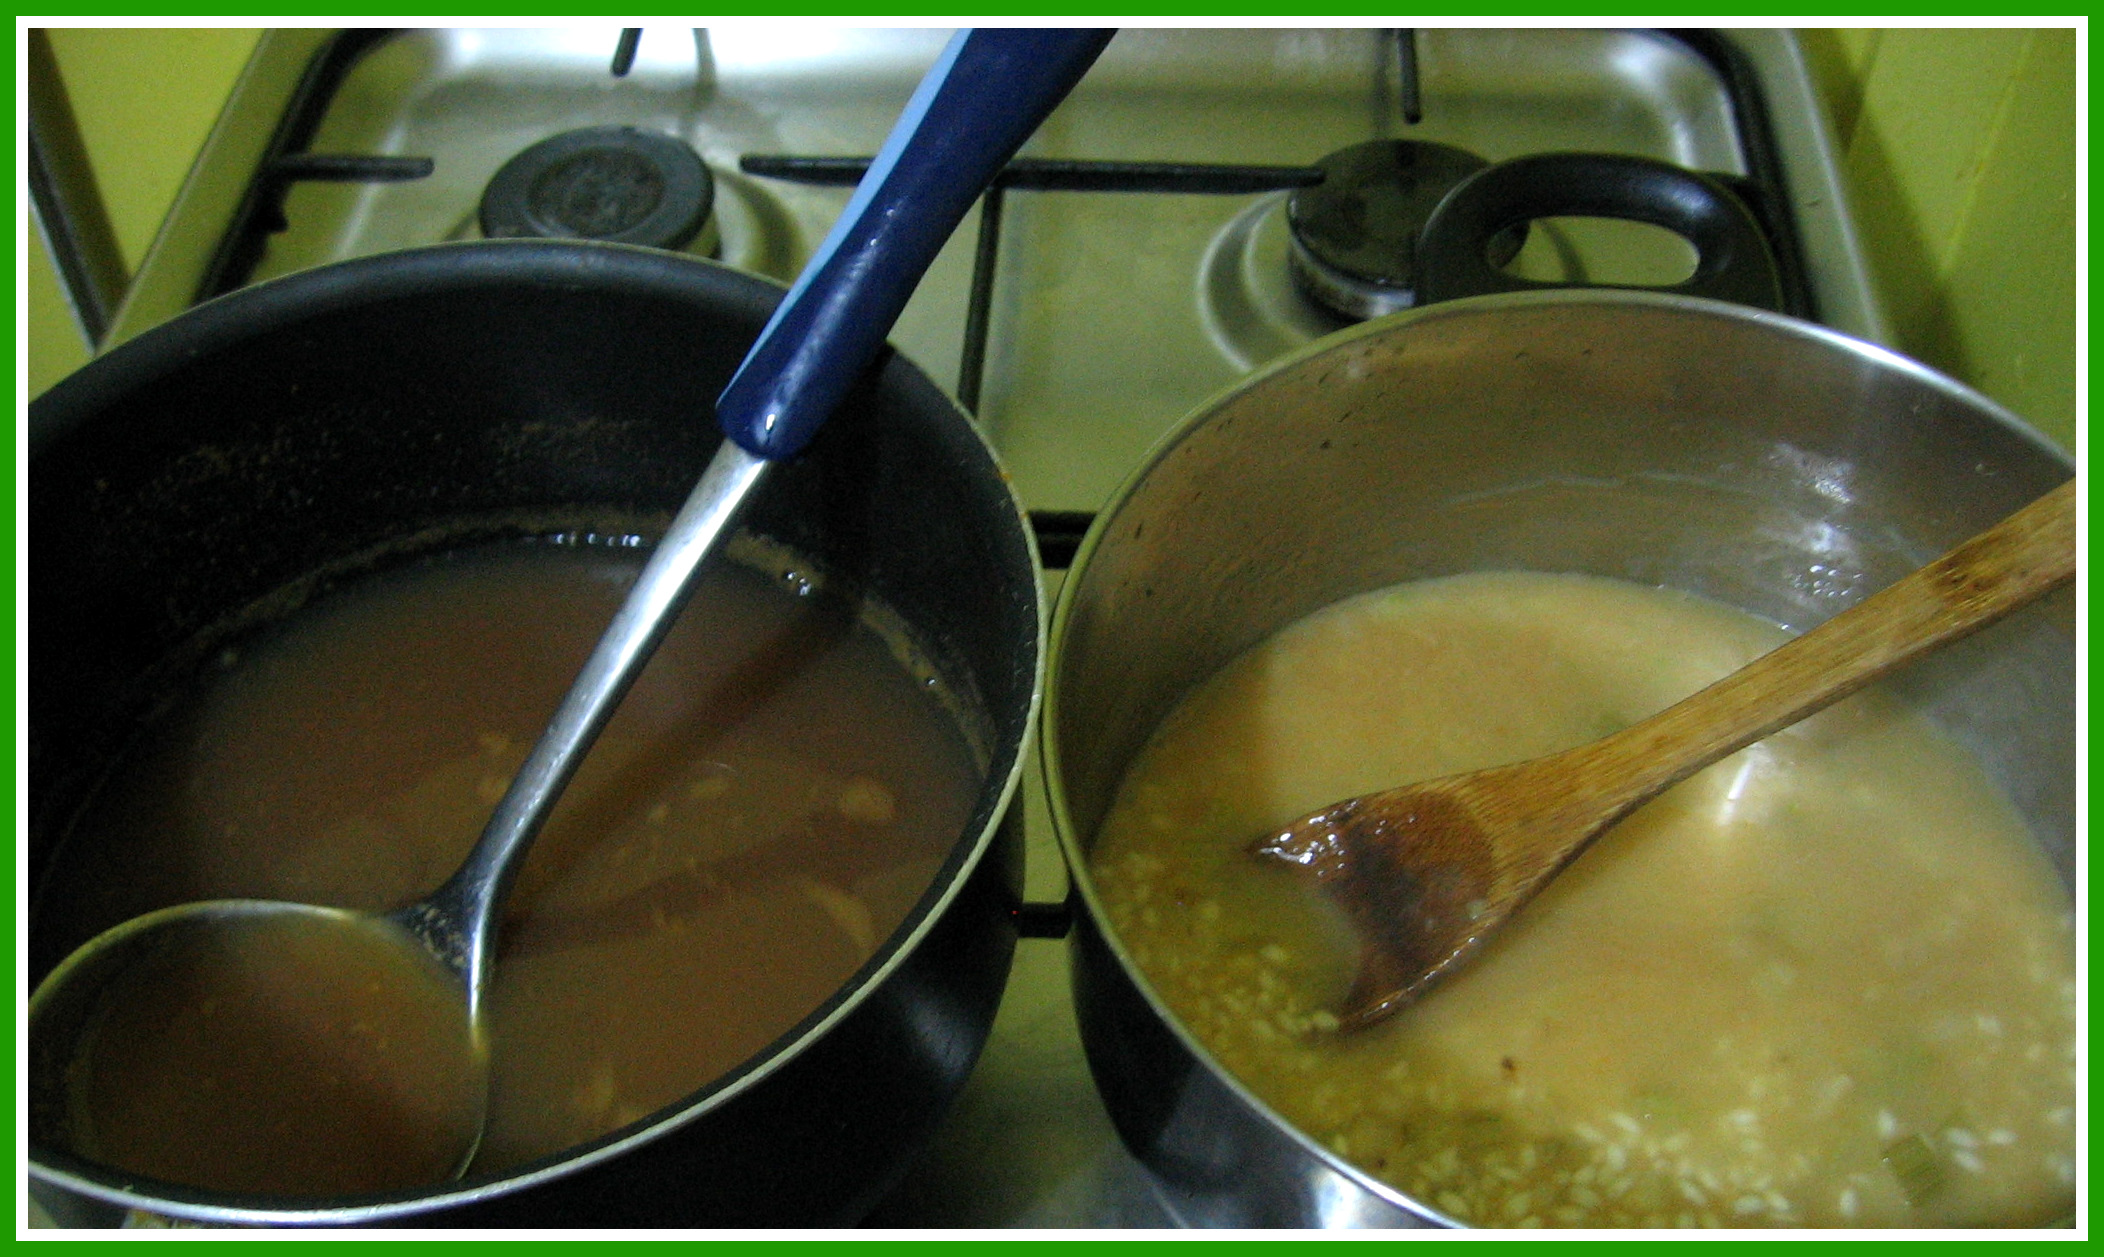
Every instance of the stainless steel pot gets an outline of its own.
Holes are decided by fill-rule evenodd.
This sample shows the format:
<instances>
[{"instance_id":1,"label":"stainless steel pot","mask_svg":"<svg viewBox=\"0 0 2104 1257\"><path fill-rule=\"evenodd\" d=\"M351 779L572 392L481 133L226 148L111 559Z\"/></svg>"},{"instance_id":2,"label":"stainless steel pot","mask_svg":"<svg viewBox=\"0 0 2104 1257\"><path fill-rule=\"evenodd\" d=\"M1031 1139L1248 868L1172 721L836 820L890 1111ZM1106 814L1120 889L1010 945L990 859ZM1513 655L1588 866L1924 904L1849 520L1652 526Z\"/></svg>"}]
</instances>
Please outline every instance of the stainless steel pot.
<instances>
[{"instance_id":1,"label":"stainless steel pot","mask_svg":"<svg viewBox=\"0 0 2104 1257\"><path fill-rule=\"evenodd\" d=\"M210 302L99 359L32 404L29 485L29 862L33 888L72 816L141 719L267 597L303 581L339 579L420 549L672 511L720 440L708 410L781 295L775 286L703 261L626 246L494 241L393 254L303 273ZM1006 823L1040 689L1043 614L1032 537L1006 477L967 416L908 361L885 355L810 449L774 473L746 526L817 562L837 588L869 590L910 624L951 687L974 711L986 772L966 824L921 903L848 985L758 1057L682 1101L609 1136L486 1181L357 1202L240 1199L143 1181L74 1158L31 1131L29 1175L60 1220L108 1220L91 1202L208 1221L351 1224L811 1226L855 1221L895 1180L972 1068L1007 979L1020 886L1018 827ZM76 943L43 929L31 896L31 982Z\"/></svg>"},{"instance_id":2,"label":"stainless steel pot","mask_svg":"<svg viewBox=\"0 0 2104 1257\"><path fill-rule=\"evenodd\" d=\"M1802 631L2069 478L2071 462L2001 407L1892 353L1786 317L1684 296L1598 290L1490 296L1437 305L1363 325L1311 346L1206 405L1170 435L1096 520L1059 595L1042 746L1054 822L1083 906L1073 960L1082 1037L1099 1087L1126 1144L1163 1179L1190 1221L1235 1226L1452 1225L1453 1220L1360 1172L1291 1128L1218 1066L1174 1019L1107 927L1088 867L1089 849L1127 763L1179 697L1237 653L1318 606L1389 583L1471 570L1511 568L1587 573L1691 590ZM1986 763L2072 885L2075 826L2074 602L2066 593L1909 672L1893 683Z\"/></svg>"}]
</instances>

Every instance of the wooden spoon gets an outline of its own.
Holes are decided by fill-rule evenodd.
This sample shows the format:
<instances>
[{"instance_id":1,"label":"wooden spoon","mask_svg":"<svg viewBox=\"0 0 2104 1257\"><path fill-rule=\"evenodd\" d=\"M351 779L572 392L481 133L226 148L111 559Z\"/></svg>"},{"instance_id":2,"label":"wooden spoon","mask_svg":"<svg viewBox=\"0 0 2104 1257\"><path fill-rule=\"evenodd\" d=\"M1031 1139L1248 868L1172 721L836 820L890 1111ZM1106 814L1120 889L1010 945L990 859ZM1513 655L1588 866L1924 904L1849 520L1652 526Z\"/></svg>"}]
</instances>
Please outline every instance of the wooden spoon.
<instances>
[{"instance_id":1,"label":"wooden spoon","mask_svg":"<svg viewBox=\"0 0 2104 1257\"><path fill-rule=\"evenodd\" d=\"M1252 844L1253 854L1303 868L1349 916L1362 942L1360 966L1339 1018L1343 1028L1364 1028L1392 1014L1456 968L1593 840L1641 805L1697 771L1830 705L1911 659L1985 627L2074 578L2076 558L2076 485L2071 481L1900 581L1681 702L1609 737L1553 755L1348 799L1321 809Z\"/></svg>"}]
</instances>

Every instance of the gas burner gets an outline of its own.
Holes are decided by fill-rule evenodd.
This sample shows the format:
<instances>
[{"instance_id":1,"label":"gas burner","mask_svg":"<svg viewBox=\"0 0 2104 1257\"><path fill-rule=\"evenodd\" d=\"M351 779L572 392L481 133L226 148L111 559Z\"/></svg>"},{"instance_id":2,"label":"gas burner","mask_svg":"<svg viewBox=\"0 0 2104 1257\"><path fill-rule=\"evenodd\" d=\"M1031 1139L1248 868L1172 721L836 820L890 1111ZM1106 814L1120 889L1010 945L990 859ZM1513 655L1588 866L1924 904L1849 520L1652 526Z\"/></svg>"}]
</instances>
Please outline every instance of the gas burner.
<instances>
[{"instance_id":1,"label":"gas burner","mask_svg":"<svg viewBox=\"0 0 2104 1257\"><path fill-rule=\"evenodd\" d=\"M1237 372L1249 372L1313 340L1343 328L1351 321L1310 298L1292 274L1290 230L1286 211L1287 193L1260 198L1229 220L1208 245L1201 264L1198 288L1198 313L1208 341Z\"/></svg>"},{"instance_id":2,"label":"gas burner","mask_svg":"<svg viewBox=\"0 0 2104 1257\"><path fill-rule=\"evenodd\" d=\"M564 132L534 144L507 161L487 185L480 204L479 221L485 237L533 237L600 240L673 249L685 248L710 220L715 182L704 162L687 145L666 135L624 126L604 126Z\"/></svg>"},{"instance_id":3,"label":"gas burner","mask_svg":"<svg viewBox=\"0 0 2104 1257\"><path fill-rule=\"evenodd\" d=\"M1315 163L1327 175L1322 183L1295 191L1288 202L1291 272L1299 287L1313 300L1349 319L1369 319L1417 304L1414 252L1423 225L1449 190L1488 163L1466 150L1428 141L1376 140L1341 149ZM1502 266L1519 249L1520 237L1499 239L1493 264Z\"/></svg>"}]
</instances>

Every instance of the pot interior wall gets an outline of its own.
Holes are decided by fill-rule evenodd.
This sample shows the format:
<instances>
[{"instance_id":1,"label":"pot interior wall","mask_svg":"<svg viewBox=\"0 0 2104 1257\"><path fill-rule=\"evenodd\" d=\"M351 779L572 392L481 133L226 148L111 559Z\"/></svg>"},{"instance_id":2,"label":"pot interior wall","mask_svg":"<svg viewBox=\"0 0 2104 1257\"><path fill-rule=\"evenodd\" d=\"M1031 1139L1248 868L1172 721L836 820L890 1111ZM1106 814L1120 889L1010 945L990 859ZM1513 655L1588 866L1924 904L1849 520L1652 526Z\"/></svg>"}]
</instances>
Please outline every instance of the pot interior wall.
<instances>
[{"instance_id":1,"label":"pot interior wall","mask_svg":"<svg viewBox=\"0 0 2104 1257\"><path fill-rule=\"evenodd\" d=\"M1361 327L1225 396L1166 442L1099 523L1063 598L1048 705L1049 753L1068 836L1086 850L1127 763L1182 693L1268 633L1335 599L1403 580L1506 567L1592 574L1684 589L1804 630L2018 508L2071 474L2062 456L1984 400L1884 352L1791 322L1710 304L1595 292L1457 302ZM2074 827L2073 599L2065 593L1912 670L1898 684L1985 761L2070 878Z\"/></svg>"}]
</instances>

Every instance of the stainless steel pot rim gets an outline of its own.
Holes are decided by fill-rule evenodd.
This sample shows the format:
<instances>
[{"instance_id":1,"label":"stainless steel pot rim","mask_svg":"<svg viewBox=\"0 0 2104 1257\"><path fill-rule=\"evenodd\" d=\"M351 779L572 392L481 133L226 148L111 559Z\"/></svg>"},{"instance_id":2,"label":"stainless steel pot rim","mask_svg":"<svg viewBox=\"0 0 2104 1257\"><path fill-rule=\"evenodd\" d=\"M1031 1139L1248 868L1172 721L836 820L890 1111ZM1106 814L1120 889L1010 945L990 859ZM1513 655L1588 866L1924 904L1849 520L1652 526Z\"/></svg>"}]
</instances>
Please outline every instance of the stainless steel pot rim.
<instances>
[{"instance_id":1,"label":"stainless steel pot rim","mask_svg":"<svg viewBox=\"0 0 2104 1257\"><path fill-rule=\"evenodd\" d=\"M1192 410L1160 438L1099 511L1082 539L1054 604L1050 625L1050 658L1061 658L1078 577L1087 571L1122 508L1182 442L1231 401L1265 387L1274 378L1359 341L1381 337L1420 323L1473 318L1499 318L1547 307L1581 306L1661 311L1748 325L1775 336L1816 342L1919 381L1948 394L2019 435L2049 457L2072 466L2066 454L2015 413L1976 390L1896 351L1803 319L1720 301L1638 289L1590 288L1495 294L1437 303L1369 320L1315 340L1218 392ZM1040 754L1056 834L1072 868L1078 854L1069 843L1074 826L1064 807L1062 771L1051 730L1057 728L1058 672L1049 672L1040 725ZM1092 895L1085 873L1077 882Z\"/></svg>"},{"instance_id":2,"label":"stainless steel pot rim","mask_svg":"<svg viewBox=\"0 0 2104 1257\"><path fill-rule=\"evenodd\" d=\"M1017 799L1046 693L1049 614L1038 547L1013 479L978 425L958 406L955 412L1002 488L1031 567L1034 632L1028 705L1017 725L1023 732L988 769L987 788L998 782L998 791L969 842L955 846L930 888L938 893L917 905L905 928L818 1010L744 1065L656 1115L594 1143L552 1154L518 1172L439 1191L403 1192L350 1203L267 1202L161 1184L148 1187L59 1153L62 1164L48 1164L32 1146L26 1167L32 1178L116 1205L166 1213L175 1205L183 1218L211 1224L351 1226L412 1219L419 1213L487 1201L564 1177L617 1158L706 1116L781 1070L853 1013L909 959L953 904L989 849L1002 819ZM733 282L757 284L786 293L785 285L693 256L606 242L504 240L421 246L288 275L214 299L193 311L213 324L213 345L251 304L287 315L328 308L428 281L431 268L455 259L469 264L459 278L470 283L506 278L517 263L584 269L588 274L631 268L638 273L690 266L720 273ZM128 354L180 354L182 341L163 325L118 350ZM935 387L955 407L950 391Z\"/></svg>"},{"instance_id":3,"label":"stainless steel pot rim","mask_svg":"<svg viewBox=\"0 0 2104 1257\"><path fill-rule=\"evenodd\" d=\"M1069 810L1059 739L1061 696L1060 670L1076 601L1094 557L1115 529L1121 511L1179 445L1238 399L1266 388L1273 379L1360 342L1395 334L1418 324L1447 320L1504 319L1551 307L1591 307L1718 320L1750 326L1764 335L1815 342L1938 390L2024 438L2049 458L2068 464L2068 456L2016 414L1975 390L1919 362L1878 345L1805 320L1726 302L1647 290L1595 288L1497 294L1438 303L1372 319L1316 340L1213 395L1165 433L1099 512L1084 537L1056 599L1051 626L1051 669L1041 716L1037 750L1055 837L1068 867L1073 894L1109 952L1161 1022L1218 1083L1327 1168L1403 1212L1439 1226L1458 1228L1467 1225L1371 1176L1310 1137L1260 1099L1187 1030L1111 928L1089 869L1084 840Z\"/></svg>"},{"instance_id":4,"label":"stainless steel pot rim","mask_svg":"<svg viewBox=\"0 0 2104 1257\"><path fill-rule=\"evenodd\" d=\"M1502 293L1439 302L1366 320L1309 342L1212 394L1163 434L1097 513L1069 568L1070 575L1085 570L1114 516L1176 446L1232 400L1263 387L1272 379L1357 341L1381 337L1414 325L1460 319L1509 317L1537 309L1570 306L1669 312L1753 326L1775 336L1816 342L1931 386L1988 415L2054 459L2072 465L2067 455L2029 423L1995 400L1925 364L1877 344L1804 319L1724 301L1636 288L1545 288L1538 291ZM1068 580L1056 601L1051 626L1056 660L1067 596Z\"/></svg>"}]
</instances>

